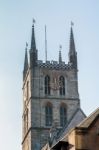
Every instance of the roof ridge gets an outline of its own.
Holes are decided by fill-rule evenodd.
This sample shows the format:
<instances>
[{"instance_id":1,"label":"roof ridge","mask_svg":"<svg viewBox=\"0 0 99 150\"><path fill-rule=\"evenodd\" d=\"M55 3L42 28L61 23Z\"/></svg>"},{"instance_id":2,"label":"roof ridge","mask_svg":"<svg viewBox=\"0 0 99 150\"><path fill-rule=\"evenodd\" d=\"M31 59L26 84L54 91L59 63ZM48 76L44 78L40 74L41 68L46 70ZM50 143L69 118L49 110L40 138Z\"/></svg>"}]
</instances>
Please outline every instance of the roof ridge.
<instances>
[{"instance_id":1,"label":"roof ridge","mask_svg":"<svg viewBox=\"0 0 99 150\"><path fill-rule=\"evenodd\" d=\"M77 127L79 127L85 122L89 119L98 111L99 111L99 107L87 117L82 121L81 120L80 124L77 125ZM95 119L96 117L96 116L99 114L96 114Z\"/></svg>"}]
</instances>

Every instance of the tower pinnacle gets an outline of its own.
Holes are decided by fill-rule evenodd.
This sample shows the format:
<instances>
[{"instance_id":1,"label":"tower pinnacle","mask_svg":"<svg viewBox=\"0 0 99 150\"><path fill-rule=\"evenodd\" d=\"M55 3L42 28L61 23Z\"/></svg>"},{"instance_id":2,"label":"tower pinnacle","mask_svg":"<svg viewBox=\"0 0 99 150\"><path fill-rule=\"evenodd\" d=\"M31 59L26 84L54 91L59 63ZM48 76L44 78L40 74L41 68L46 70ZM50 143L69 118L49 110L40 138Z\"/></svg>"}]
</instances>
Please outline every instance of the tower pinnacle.
<instances>
[{"instance_id":1,"label":"tower pinnacle","mask_svg":"<svg viewBox=\"0 0 99 150\"><path fill-rule=\"evenodd\" d=\"M33 19L32 31L31 42L30 55L30 67L33 67L37 65L37 52L35 39L35 35L34 26L35 20Z\"/></svg>"},{"instance_id":2,"label":"tower pinnacle","mask_svg":"<svg viewBox=\"0 0 99 150\"><path fill-rule=\"evenodd\" d=\"M28 43L26 42L25 54L24 65L23 76L24 78L28 69L28 58L27 51Z\"/></svg>"},{"instance_id":3,"label":"tower pinnacle","mask_svg":"<svg viewBox=\"0 0 99 150\"><path fill-rule=\"evenodd\" d=\"M35 20L33 19L32 31L31 42L31 50L34 50L32 51L36 50L35 35L34 28Z\"/></svg>"},{"instance_id":4,"label":"tower pinnacle","mask_svg":"<svg viewBox=\"0 0 99 150\"><path fill-rule=\"evenodd\" d=\"M74 25L72 21L71 23L71 27L70 34L70 40L69 53L69 62L73 64L72 65L76 70L77 68L77 53L75 49L75 44L74 39L73 30L72 26Z\"/></svg>"},{"instance_id":5,"label":"tower pinnacle","mask_svg":"<svg viewBox=\"0 0 99 150\"><path fill-rule=\"evenodd\" d=\"M73 32L73 27L72 29L73 24L71 22L71 26L70 37L70 46L69 53L73 54L74 52L75 54L75 45Z\"/></svg>"}]
</instances>

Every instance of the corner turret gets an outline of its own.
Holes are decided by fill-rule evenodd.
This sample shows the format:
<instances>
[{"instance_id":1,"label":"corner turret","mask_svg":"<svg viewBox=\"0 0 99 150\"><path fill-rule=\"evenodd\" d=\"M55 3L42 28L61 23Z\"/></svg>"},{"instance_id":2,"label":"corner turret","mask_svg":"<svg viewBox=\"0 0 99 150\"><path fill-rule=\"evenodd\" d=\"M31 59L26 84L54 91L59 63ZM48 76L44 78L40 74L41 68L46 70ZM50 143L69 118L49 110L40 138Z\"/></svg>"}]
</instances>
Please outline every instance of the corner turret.
<instances>
[{"instance_id":1,"label":"corner turret","mask_svg":"<svg viewBox=\"0 0 99 150\"><path fill-rule=\"evenodd\" d=\"M23 77L24 80L26 73L28 69L28 60L27 49L28 45L26 41L25 55L24 64Z\"/></svg>"}]
</instances>

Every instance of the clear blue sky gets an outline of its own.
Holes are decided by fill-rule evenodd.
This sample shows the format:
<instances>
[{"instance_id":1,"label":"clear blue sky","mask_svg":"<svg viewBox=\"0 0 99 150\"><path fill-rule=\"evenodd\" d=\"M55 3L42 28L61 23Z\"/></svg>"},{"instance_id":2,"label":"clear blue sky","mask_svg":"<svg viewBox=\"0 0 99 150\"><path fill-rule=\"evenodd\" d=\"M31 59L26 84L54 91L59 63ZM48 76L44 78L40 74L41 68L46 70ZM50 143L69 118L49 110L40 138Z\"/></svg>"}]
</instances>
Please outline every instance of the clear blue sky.
<instances>
[{"instance_id":1,"label":"clear blue sky","mask_svg":"<svg viewBox=\"0 0 99 150\"><path fill-rule=\"evenodd\" d=\"M81 102L81 106L84 112L88 115L93 111L99 106L99 51L99 0L27 0L0 0L0 149L3 150L9 149L10 150L21 150L21 127L22 105L22 75L24 58L25 46L25 42L28 42L30 48L31 31L32 23L32 19L35 18L36 22L35 28L36 36L36 40L37 46L39 53L39 59L45 59L44 48L44 26L46 23L47 27L48 53L48 59L52 60L53 59L57 60L58 58L59 45L62 44L62 54L63 60L67 62L69 46L70 25L71 19L74 23L74 33L76 48L78 55L78 65L79 71L78 75L79 79L79 91Z\"/></svg>"}]
</instances>

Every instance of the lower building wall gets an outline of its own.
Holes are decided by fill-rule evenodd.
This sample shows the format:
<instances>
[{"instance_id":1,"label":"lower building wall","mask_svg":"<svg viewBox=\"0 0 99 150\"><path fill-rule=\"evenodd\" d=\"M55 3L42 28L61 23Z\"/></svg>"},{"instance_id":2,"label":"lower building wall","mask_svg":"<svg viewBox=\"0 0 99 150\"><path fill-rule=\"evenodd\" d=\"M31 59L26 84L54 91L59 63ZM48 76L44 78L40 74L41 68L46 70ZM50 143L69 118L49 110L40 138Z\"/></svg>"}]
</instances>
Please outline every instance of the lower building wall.
<instances>
[{"instance_id":1,"label":"lower building wall","mask_svg":"<svg viewBox=\"0 0 99 150\"><path fill-rule=\"evenodd\" d=\"M80 132L77 131L75 139L76 139L75 148L81 150L83 149L86 150L88 149L87 140L86 140L88 136L86 133L83 133L79 131Z\"/></svg>"},{"instance_id":2,"label":"lower building wall","mask_svg":"<svg viewBox=\"0 0 99 150\"><path fill-rule=\"evenodd\" d=\"M48 142L49 138L49 129L36 128L34 129L32 128L29 132L24 139L22 143L22 150L39 150Z\"/></svg>"},{"instance_id":3,"label":"lower building wall","mask_svg":"<svg viewBox=\"0 0 99 150\"><path fill-rule=\"evenodd\" d=\"M22 150L31 150L31 134L30 131L24 139L22 143Z\"/></svg>"},{"instance_id":4,"label":"lower building wall","mask_svg":"<svg viewBox=\"0 0 99 150\"><path fill-rule=\"evenodd\" d=\"M68 137L68 141L70 146L69 147L70 150L75 150L75 138L76 134L75 136L75 130L73 130L69 133Z\"/></svg>"},{"instance_id":5,"label":"lower building wall","mask_svg":"<svg viewBox=\"0 0 99 150\"><path fill-rule=\"evenodd\" d=\"M47 129L37 128L39 129L32 129L31 134L31 150L39 150L48 142L49 136L49 130Z\"/></svg>"},{"instance_id":6,"label":"lower building wall","mask_svg":"<svg viewBox=\"0 0 99 150\"><path fill-rule=\"evenodd\" d=\"M93 150L91 149L98 150L99 150L99 119L98 117L96 122L94 122L94 123L90 128L88 134L88 142L86 143L90 143L88 145L88 149Z\"/></svg>"},{"instance_id":7,"label":"lower building wall","mask_svg":"<svg viewBox=\"0 0 99 150\"><path fill-rule=\"evenodd\" d=\"M68 135L68 141L70 146L70 150L87 150L88 148L86 139L89 138L86 136L88 136L84 131L84 133L80 130L73 129Z\"/></svg>"},{"instance_id":8,"label":"lower building wall","mask_svg":"<svg viewBox=\"0 0 99 150\"><path fill-rule=\"evenodd\" d=\"M99 150L99 119L96 119L98 120L94 122L90 127L86 128L81 128L73 129L68 135L68 141L71 146L70 150Z\"/></svg>"}]
</instances>

